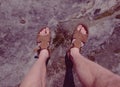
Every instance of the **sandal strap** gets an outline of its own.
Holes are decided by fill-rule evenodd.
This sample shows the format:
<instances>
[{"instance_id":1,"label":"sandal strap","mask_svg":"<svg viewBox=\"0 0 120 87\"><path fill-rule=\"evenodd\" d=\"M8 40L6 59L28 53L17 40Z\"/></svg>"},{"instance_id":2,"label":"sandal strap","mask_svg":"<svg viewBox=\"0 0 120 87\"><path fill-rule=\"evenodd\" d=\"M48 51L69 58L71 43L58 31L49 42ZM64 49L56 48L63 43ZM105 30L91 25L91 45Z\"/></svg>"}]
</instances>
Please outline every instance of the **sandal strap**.
<instances>
[{"instance_id":1,"label":"sandal strap","mask_svg":"<svg viewBox=\"0 0 120 87\"><path fill-rule=\"evenodd\" d=\"M49 45L50 41L50 34L45 36L43 36L38 34L37 39L37 43L40 43L40 48L43 49L47 49Z\"/></svg>"},{"instance_id":2,"label":"sandal strap","mask_svg":"<svg viewBox=\"0 0 120 87\"><path fill-rule=\"evenodd\" d=\"M76 29L75 30L73 34L73 39L75 39L74 43L73 41L73 46L79 48L81 47L81 42L85 43L87 41L88 35L89 34L84 34L82 33ZM84 26L83 25L83 27L84 27Z\"/></svg>"},{"instance_id":3,"label":"sandal strap","mask_svg":"<svg viewBox=\"0 0 120 87\"><path fill-rule=\"evenodd\" d=\"M73 47L75 47L79 48L83 45L79 44L82 42L78 39L76 39L73 44Z\"/></svg>"},{"instance_id":4,"label":"sandal strap","mask_svg":"<svg viewBox=\"0 0 120 87\"><path fill-rule=\"evenodd\" d=\"M50 57L51 50L48 48L49 46L50 41L51 37L50 38L50 33L47 35L43 36L39 34L43 29L39 31L37 37L37 41L36 39L37 44L41 44L36 48L35 47L34 52L37 52L37 56L36 54L35 58L38 58L38 54L39 55L41 50L46 49L47 49L49 53L49 57ZM50 58L48 58L48 59L49 59Z\"/></svg>"}]
</instances>

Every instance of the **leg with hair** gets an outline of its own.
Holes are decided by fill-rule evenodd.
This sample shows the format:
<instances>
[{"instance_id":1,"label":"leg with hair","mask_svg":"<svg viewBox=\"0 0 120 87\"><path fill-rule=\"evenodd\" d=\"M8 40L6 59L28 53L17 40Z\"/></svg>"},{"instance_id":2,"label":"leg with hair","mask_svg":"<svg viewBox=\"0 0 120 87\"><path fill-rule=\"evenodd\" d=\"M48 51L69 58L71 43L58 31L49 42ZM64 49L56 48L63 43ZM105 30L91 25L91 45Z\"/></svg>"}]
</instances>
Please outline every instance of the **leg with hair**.
<instances>
[{"instance_id":1,"label":"leg with hair","mask_svg":"<svg viewBox=\"0 0 120 87\"><path fill-rule=\"evenodd\" d=\"M32 67L28 73L23 80L20 86L21 87L45 87L46 81L46 62L49 57L49 53L47 49L42 49L40 52L39 57L39 58ZM40 35L42 35L43 39L44 37L43 36L47 36L49 33L49 29L45 28L47 29L43 29L40 33ZM42 46L42 47L40 48L45 47L45 48L48 46L44 44L46 44L45 42L43 45L43 47L42 45L43 42L41 40L41 43L39 45ZM42 37L40 36L39 39L42 40L40 38Z\"/></svg>"},{"instance_id":2,"label":"leg with hair","mask_svg":"<svg viewBox=\"0 0 120 87\"><path fill-rule=\"evenodd\" d=\"M73 62L74 66L75 69L77 73L80 80L83 84L84 85L87 87L120 87L120 77L114 74L108 70L93 62L87 59L79 53L79 49L77 48L72 48L71 50L71 54L72 58L71 58Z\"/></svg>"},{"instance_id":3,"label":"leg with hair","mask_svg":"<svg viewBox=\"0 0 120 87\"><path fill-rule=\"evenodd\" d=\"M86 87L120 87L120 77L114 74L108 70L97 64L87 59L79 53L79 48L81 48L84 44L83 42L87 39L83 36L87 34L84 26L80 25L79 25L73 35L73 43L72 41L73 46L70 50L70 58L72 61L75 69L78 75L79 79L83 84Z\"/></svg>"},{"instance_id":4,"label":"leg with hair","mask_svg":"<svg viewBox=\"0 0 120 87\"><path fill-rule=\"evenodd\" d=\"M21 87L45 87L46 77L46 61L48 57L48 51L46 50L42 50L40 53L39 58L32 67L31 69L26 76L22 82L20 86Z\"/></svg>"}]
</instances>

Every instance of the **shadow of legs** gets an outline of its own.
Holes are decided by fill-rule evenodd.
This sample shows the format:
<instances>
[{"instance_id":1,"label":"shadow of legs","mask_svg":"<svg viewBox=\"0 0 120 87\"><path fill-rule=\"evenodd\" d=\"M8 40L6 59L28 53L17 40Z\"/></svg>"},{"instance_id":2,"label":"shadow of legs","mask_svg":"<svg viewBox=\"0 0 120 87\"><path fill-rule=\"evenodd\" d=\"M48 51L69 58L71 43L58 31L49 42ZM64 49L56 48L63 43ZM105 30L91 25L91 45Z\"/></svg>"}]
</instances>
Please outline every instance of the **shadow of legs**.
<instances>
[{"instance_id":1,"label":"shadow of legs","mask_svg":"<svg viewBox=\"0 0 120 87\"><path fill-rule=\"evenodd\" d=\"M72 71L73 65L72 61L70 59L67 54L66 52L65 61L66 67L66 71L64 83L63 87L75 87L73 75Z\"/></svg>"}]
</instances>

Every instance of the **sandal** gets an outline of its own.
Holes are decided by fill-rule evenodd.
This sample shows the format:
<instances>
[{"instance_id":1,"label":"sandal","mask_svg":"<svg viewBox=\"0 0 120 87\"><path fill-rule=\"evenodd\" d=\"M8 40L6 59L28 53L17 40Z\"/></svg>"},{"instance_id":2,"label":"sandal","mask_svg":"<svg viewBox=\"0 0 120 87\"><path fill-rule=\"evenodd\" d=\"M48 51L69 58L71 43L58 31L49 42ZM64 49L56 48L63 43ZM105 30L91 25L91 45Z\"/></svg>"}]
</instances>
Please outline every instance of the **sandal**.
<instances>
[{"instance_id":1,"label":"sandal","mask_svg":"<svg viewBox=\"0 0 120 87\"><path fill-rule=\"evenodd\" d=\"M49 43L50 45L50 31L48 35L44 35L44 36L39 33L41 32L45 29L49 29L47 27L42 29L38 32L37 39L37 45L38 47L33 51L37 52L37 56L34 57L37 58L38 58L38 54L39 55L41 50L46 49L48 50L49 54L50 57ZM46 30L45 32L47 33Z\"/></svg>"},{"instance_id":2,"label":"sandal","mask_svg":"<svg viewBox=\"0 0 120 87\"><path fill-rule=\"evenodd\" d=\"M69 58L73 58L72 57L70 54L70 52L71 48L75 47L80 49L81 52L81 49L87 40L88 36L88 31L87 27L82 24L79 24L75 30L74 31L72 38L72 45L69 50L68 49L67 55ZM86 34L84 34L81 32L81 28L80 30L76 30L78 29L78 26L80 26L84 28L86 32ZM83 44L82 45L82 43L83 43Z\"/></svg>"},{"instance_id":3,"label":"sandal","mask_svg":"<svg viewBox=\"0 0 120 87\"><path fill-rule=\"evenodd\" d=\"M88 31L87 27L82 24L79 24L75 30L74 31L72 41L73 39L72 46L71 48L76 47L76 48L80 48L81 51L81 49L87 40L88 38ZM86 32L84 35L81 31L83 27L84 28ZM81 26L80 30L78 30L78 27Z\"/></svg>"},{"instance_id":4,"label":"sandal","mask_svg":"<svg viewBox=\"0 0 120 87\"><path fill-rule=\"evenodd\" d=\"M73 60L73 56L72 58L70 51L72 47L73 49L75 47L80 49L81 52L81 49L87 40L88 38L88 31L87 27L82 24L79 24L75 30L74 31L72 38L72 44L70 45L72 45L68 51L66 55L69 56L67 57L71 59L69 60L69 61L73 62L71 60ZM86 32L85 34L82 32L81 31L83 27ZM81 27L78 31L78 27L81 26Z\"/></svg>"}]
</instances>

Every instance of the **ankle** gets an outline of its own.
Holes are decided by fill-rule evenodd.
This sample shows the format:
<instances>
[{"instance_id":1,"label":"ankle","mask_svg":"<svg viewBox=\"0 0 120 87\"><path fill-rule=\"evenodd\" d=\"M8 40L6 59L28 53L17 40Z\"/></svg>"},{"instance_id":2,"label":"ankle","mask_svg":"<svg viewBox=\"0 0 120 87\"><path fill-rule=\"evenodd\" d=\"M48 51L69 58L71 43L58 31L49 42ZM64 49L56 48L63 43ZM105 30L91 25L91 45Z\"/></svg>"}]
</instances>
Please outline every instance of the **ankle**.
<instances>
[{"instance_id":1,"label":"ankle","mask_svg":"<svg viewBox=\"0 0 120 87\"><path fill-rule=\"evenodd\" d=\"M39 59L40 57L45 59L46 59L46 61L49 56L49 51L47 49L43 49L43 51L42 49L39 55Z\"/></svg>"},{"instance_id":2,"label":"ankle","mask_svg":"<svg viewBox=\"0 0 120 87\"><path fill-rule=\"evenodd\" d=\"M79 54L79 48L74 47L70 49L70 52L71 56L74 56Z\"/></svg>"}]
</instances>

